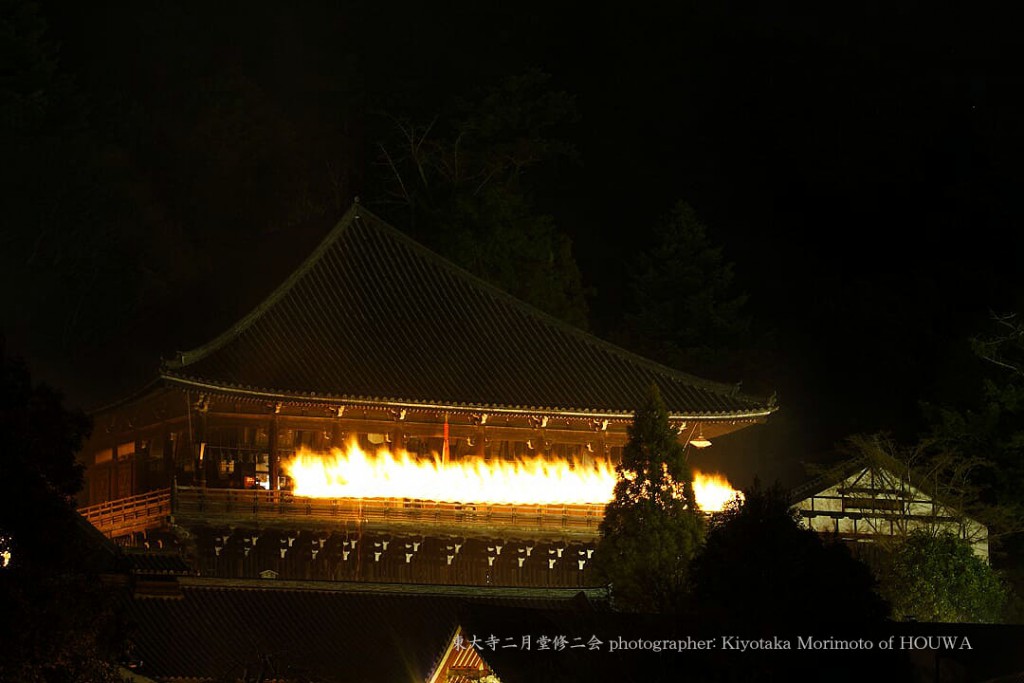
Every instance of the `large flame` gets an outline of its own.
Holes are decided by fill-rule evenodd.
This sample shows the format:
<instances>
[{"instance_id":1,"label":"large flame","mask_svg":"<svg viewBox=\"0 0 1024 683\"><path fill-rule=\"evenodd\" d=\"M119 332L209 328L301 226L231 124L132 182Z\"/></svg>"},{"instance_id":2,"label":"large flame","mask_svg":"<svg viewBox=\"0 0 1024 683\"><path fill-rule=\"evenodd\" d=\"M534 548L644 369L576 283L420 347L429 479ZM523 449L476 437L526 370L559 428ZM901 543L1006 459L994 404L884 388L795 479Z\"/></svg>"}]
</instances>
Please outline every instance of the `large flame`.
<instances>
[{"instance_id":1,"label":"large flame","mask_svg":"<svg viewBox=\"0 0 1024 683\"><path fill-rule=\"evenodd\" d=\"M694 469L694 479L693 483L694 491L699 507L706 512L719 512L725 509L726 505L736 499L743 500L743 493L733 489L727 479L719 474L705 474Z\"/></svg>"},{"instance_id":2,"label":"large flame","mask_svg":"<svg viewBox=\"0 0 1024 683\"><path fill-rule=\"evenodd\" d=\"M427 458L413 456L406 452L393 453L382 449L370 455L353 442L345 451L334 449L327 455L303 449L281 463L285 472L292 479L294 495L321 498L398 498L469 503L558 505L565 504L605 504L613 498L616 479L615 465L604 459L585 464L564 459L537 456L508 461L469 457L445 462L437 455ZM737 494L723 477L695 472L694 487L698 504L705 511L719 510Z\"/></svg>"},{"instance_id":3,"label":"large flame","mask_svg":"<svg viewBox=\"0 0 1024 683\"><path fill-rule=\"evenodd\" d=\"M483 502L499 504L528 504L605 503L610 499L616 476L613 465L603 460L589 465L537 456L513 461L487 460L478 457L462 458L444 463L439 456L419 459L405 452L393 454L385 449L369 455L353 443L346 452L335 448L328 456L303 450L283 463L284 470L293 481L295 495L321 497L404 498L453 502Z\"/></svg>"}]
</instances>

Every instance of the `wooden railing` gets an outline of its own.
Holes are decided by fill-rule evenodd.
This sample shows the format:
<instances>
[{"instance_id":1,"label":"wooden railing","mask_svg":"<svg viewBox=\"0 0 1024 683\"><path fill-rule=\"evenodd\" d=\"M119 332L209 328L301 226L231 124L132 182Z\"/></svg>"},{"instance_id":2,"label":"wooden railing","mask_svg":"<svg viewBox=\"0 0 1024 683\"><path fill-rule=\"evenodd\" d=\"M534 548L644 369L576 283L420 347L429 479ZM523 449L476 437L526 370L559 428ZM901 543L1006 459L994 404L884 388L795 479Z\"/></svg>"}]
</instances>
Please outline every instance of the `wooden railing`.
<instances>
[{"instance_id":1,"label":"wooden railing","mask_svg":"<svg viewBox=\"0 0 1024 683\"><path fill-rule=\"evenodd\" d=\"M175 516L259 522L285 521L292 522L332 522L376 526L407 525L422 528L449 528L466 530L470 527L481 528L517 529L587 536L597 535L604 509L602 505L528 505L466 504L419 500L383 498L371 499L297 497L285 491L222 489L178 486L174 491Z\"/></svg>"},{"instance_id":2,"label":"wooden railing","mask_svg":"<svg viewBox=\"0 0 1024 683\"><path fill-rule=\"evenodd\" d=\"M384 498L369 499L297 497L286 491L224 489L178 486L107 502L79 509L79 514L110 538L158 528L167 524L172 516L213 521L336 523L383 527L396 526L458 530L514 529L594 537L603 516L603 505L540 505L466 504L419 500Z\"/></svg>"},{"instance_id":3,"label":"wooden railing","mask_svg":"<svg viewBox=\"0 0 1024 683\"><path fill-rule=\"evenodd\" d=\"M146 530L155 529L165 525L172 512L171 489L162 489L134 496L118 499L78 509L79 514L107 536L112 538Z\"/></svg>"}]
</instances>

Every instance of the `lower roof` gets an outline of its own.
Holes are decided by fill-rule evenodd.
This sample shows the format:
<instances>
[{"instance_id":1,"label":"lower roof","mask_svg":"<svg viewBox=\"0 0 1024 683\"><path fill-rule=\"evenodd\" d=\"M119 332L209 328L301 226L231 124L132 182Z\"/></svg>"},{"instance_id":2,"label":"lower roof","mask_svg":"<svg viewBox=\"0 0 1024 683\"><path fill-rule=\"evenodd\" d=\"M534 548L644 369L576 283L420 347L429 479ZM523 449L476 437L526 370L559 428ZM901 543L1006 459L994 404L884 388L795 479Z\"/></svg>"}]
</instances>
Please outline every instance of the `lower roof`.
<instances>
[{"instance_id":1,"label":"lower roof","mask_svg":"<svg viewBox=\"0 0 1024 683\"><path fill-rule=\"evenodd\" d=\"M562 610L583 600L578 589L502 588L392 584L343 584L308 582L248 581L181 578L179 594L172 598L135 597L128 602L127 613L134 658L141 661L138 673L153 679L232 680L262 672L266 678L335 681L424 681L443 656L459 624L462 608L472 603ZM592 598L603 591L590 589Z\"/></svg>"}]
</instances>

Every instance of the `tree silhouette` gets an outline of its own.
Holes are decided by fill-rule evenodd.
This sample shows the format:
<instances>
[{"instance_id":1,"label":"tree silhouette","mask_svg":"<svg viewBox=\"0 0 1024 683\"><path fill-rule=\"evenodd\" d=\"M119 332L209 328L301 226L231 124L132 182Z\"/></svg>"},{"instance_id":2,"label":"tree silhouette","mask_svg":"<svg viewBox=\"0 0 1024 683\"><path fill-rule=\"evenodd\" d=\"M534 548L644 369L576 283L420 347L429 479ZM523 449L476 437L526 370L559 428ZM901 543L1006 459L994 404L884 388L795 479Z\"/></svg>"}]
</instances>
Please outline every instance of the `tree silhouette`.
<instances>
[{"instance_id":1,"label":"tree silhouette","mask_svg":"<svg viewBox=\"0 0 1024 683\"><path fill-rule=\"evenodd\" d=\"M642 405L637 409L620 465L614 499L608 504L600 527L601 537L594 559L597 575L612 586L613 597L617 608L633 611L655 612L676 610L683 605L687 588L688 566L701 541L703 526L692 486L691 472L685 460L684 450L675 431L669 426L667 412L657 387L652 385Z\"/></svg>"},{"instance_id":2,"label":"tree silhouette","mask_svg":"<svg viewBox=\"0 0 1024 683\"><path fill-rule=\"evenodd\" d=\"M946 401L922 404L927 427L916 443L905 449L918 455L914 467L938 484L953 480L957 483L952 496L942 492L965 513L984 523L987 528L992 564L1009 584L1015 622L1024 619L1024 493L1024 321L1015 313L992 314L984 329L969 339L971 355L960 361L957 388Z\"/></svg>"},{"instance_id":3,"label":"tree silhouette","mask_svg":"<svg viewBox=\"0 0 1024 683\"><path fill-rule=\"evenodd\" d=\"M579 270L573 256L569 237L556 226L552 217L537 210L528 186L527 175L554 160L572 155L572 149L551 132L562 122L575 116L572 97L550 87L546 74L532 72L506 80L456 104L453 113L425 124L394 120L390 139L380 142L379 190L372 203L380 204L382 213L426 245L480 277L548 313L581 328L587 328L587 308Z\"/></svg>"},{"instance_id":4,"label":"tree silhouette","mask_svg":"<svg viewBox=\"0 0 1024 683\"><path fill-rule=\"evenodd\" d=\"M655 227L655 245L636 259L630 275L631 309L627 316L628 344L640 352L671 366L717 376L737 371L735 353L749 345L751 321L745 312L746 296L735 292L733 265L724 259L721 248L713 244L704 225L688 203L678 202L668 217Z\"/></svg>"},{"instance_id":5,"label":"tree silhouette","mask_svg":"<svg viewBox=\"0 0 1024 683\"><path fill-rule=\"evenodd\" d=\"M3 356L0 384L0 465L7 491L0 498L0 539L10 561L0 572L0 668L0 680L37 681L121 681L110 658L119 654L119 632L111 592L103 587L95 574L110 557L90 541L90 531L73 510L73 495L82 485L82 472L74 457L91 425L85 415L64 409L60 395L46 386L34 386L24 366Z\"/></svg>"},{"instance_id":6,"label":"tree silhouette","mask_svg":"<svg viewBox=\"0 0 1024 683\"><path fill-rule=\"evenodd\" d=\"M836 625L855 628L879 621L887 614L887 607L874 591L875 581L868 567L853 558L843 544L824 542L818 534L801 526L790 506L788 493L778 485L765 489L757 482L745 494L745 500L716 515L710 523L705 545L693 563L693 591L695 607L701 621L723 627L741 625L750 632L773 635L780 634L797 627Z\"/></svg>"}]
</instances>

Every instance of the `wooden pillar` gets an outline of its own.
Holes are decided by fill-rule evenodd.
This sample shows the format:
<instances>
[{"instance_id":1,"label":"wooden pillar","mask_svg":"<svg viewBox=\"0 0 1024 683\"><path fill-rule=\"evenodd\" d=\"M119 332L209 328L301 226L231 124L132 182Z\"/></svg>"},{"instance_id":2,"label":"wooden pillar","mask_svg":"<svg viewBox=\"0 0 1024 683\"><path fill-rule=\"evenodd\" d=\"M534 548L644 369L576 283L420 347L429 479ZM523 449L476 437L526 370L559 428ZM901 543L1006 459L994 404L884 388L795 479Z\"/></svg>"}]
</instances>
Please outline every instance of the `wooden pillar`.
<instances>
[{"instance_id":1,"label":"wooden pillar","mask_svg":"<svg viewBox=\"0 0 1024 683\"><path fill-rule=\"evenodd\" d=\"M449 418L447 411L444 415L443 434L442 457L442 463L447 464L450 459L450 434L448 416Z\"/></svg>"},{"instance_id":2,"label":"wooden pillar","mask_svg":"<svg viewBox=\"0 0 1024 683\"><path fill-rule=\"evenodd\" d=\"M167 486L170 481L172 481L176 473L174 455L174 448L177 442L171 439L171 431L165 427L160 430L156 437L161 441L161 464L160 469L161 475L160 480L156 485L159 489Z\"/></svg>"},{"instance_id":3,"label":"wooden pillar","mask_svg":"<svg viewBox=\"0 0 1024 683\"><path fill-rule=\"evenodd\" d=\"M124 466L120 459L118 448L119 444L115 442L113 453L113 458L111 462L111 467L113 471L111 494L111 500L115 500L124 496L121 484L121 479Z\"/></svg>"},{"instance_id":4,"label":"wooden pillar","mask_svg":"<svg viewBox=\"0 0 1024 683\"><path fill-rule=\"evenodd\" d=\"M207 413L205 409L201 407L198 413L196 421L198 446L199 450L198 455L198 477L200 486L205 488L207 481L207 469L208 465L207 458L208 454L207 441Z\"/></svg>"},{"instance_id":5,"label":"wooden pillar","mask_svg":"<svg viewBox=\"0 0 1024 683\"><path fill-rule=\"evenodd\" d=\"M343 450L345 449L344 438L344 432L342 428L340 416L334 420L331 427L331 438L329 446L330 450L335 448Z\"/></svg>"},{"instance_id":6,"label":"wooden pillar","mask_svg":"<svg viewBox=\"0 0 1024 683\"><path fill-rule=\"evenodd\" d=\"M476 457L485 457L487 453L486 449L487 437L486 427L484 424L480 424L476 430L475 438L476 442L472 452Z\"/></svg>"},{"instance_id":7,"label":"wooden pillar","mask_svg":"<svg viewBox=\"0 0 1024 683\"><path fill-rule=\"evenodd\" d=\"M610 454L610 446L607 429L608 427L608 420L601 420L596 422L597 434L597 442L596 455L601 459L607 459Z\"/></svg>"},{"instance_id":8,"label":"wooden pillar","mask_svg":"<svg viewBox=\"0 0 1024 683\"><path fill-rule=\"evenodd\" d=\"M176 481L179 473L179 467L181 467L179 450L181 447L181 432L168 431L166 443L168 450L167 455L169 467L168 473L171 479Z\"/></svg>"},{"instance_id":9,"label":"wooden pillar","mask_svg":"<svg viewBox=\"0 0 1024 683\"><path fill-rule=\"evenodd\" d=\"M271 419L268 431L269 464L270 490L279 490L279 466L277 446L279 425L278 424L278 413L280 409L280 404L274 408L274 414Z\"/></svg>"},{"instance_id":10,"label":"wooden pillar","mask_svg":"<svg viewBox=\"0 0 1024 683\"><path fill-rule=\"evenodd\" d=\"M149 482L150 474L149 458L151 450L149 440L136 438L135 443L135 453L133 459L133 483L132 485L133 495L141 493L150 490Z\"/></svg>"}]
</instances>

